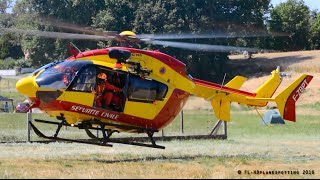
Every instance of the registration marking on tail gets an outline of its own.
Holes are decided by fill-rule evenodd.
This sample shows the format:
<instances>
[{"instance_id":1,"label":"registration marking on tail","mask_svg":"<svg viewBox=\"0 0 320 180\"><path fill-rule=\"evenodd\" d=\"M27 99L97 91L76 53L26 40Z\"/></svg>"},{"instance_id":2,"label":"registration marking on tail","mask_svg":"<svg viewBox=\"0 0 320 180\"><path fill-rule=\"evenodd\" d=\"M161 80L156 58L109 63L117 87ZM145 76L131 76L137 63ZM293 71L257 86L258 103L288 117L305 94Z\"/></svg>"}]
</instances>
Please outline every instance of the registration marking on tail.
<instances>
[{"instance_id":1,"label":"registration marking on tail","mask_svg":"<svg viewBox=\"0 0 320 180\"><path fill-rule=\"evenodd\" d=\"M307 79L304 79L304 80L296 91L295 94L294 93L292 97L295 102L297 102L297 101L301 95L305 90L308 85Z\"/></svg>"}]
</instances>

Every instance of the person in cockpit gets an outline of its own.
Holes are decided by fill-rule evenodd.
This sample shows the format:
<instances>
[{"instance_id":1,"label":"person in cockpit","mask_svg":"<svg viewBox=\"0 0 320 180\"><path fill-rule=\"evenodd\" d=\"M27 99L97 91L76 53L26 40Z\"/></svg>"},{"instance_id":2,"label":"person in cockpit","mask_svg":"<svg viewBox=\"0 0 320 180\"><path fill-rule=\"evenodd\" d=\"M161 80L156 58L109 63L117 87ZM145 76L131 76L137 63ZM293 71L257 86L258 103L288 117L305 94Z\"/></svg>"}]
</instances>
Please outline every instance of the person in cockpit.
<instances>
[{"instance_id":1,"label":"person in cockpit","mask_svg":"<svg viewBox=\"0 0 320 180\"><path fill-rule=\"evenodd\" d=\"M107 77L106 73L102 72L100 72L97 76L97 84L95 89L94 92L96 94L95 105L96 107L103 108L109 108L109 106L113 97L113 93L116 92L120 92L123 90L113 85L107 81Z\"/></svg>"}]
</instances>

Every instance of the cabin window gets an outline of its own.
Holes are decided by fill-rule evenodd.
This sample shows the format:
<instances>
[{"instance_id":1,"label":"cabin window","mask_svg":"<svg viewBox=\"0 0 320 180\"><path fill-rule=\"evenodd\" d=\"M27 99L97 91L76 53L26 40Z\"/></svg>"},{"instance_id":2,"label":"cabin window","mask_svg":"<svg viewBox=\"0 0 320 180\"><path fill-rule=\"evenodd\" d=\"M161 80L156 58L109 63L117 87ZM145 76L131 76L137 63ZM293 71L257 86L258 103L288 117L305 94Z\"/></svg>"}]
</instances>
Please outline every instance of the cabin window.
<instances>
[{"instance_id":1,"label":"cabin window","mask_svg":"<svg viewBox=\"0 0 320 180\"><path fill-rule=\"evenodd\" d=\"M96 82L96 73L97 69L96 67L91 65L91 66L84 67L77 75L77 77L75 81L71 86L71 90L74 91L88 92L92 92L94 90Z\"/></svg>"},{"instance_id":2,"label":"cabin window","mask_svg":"<svg viewBox=\"0 0 320 180\"><path fill-rule=\"evenodd\" d=\"M131 101L135 101L146 102L151 103L157 100L163 100L167 93L168 88L165 84L158 82L154 80L144 79L138 76L130 76L129 80L128 91L128 100Z\"/></svg>"}]
</instances>

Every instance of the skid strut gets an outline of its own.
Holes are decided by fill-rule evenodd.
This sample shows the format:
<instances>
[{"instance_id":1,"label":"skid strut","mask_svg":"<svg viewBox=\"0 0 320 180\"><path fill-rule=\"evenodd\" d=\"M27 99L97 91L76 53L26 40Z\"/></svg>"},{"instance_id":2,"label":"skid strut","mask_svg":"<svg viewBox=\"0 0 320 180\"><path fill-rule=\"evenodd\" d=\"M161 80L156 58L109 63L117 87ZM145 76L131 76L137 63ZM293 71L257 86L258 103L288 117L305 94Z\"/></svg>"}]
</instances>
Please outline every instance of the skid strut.
<instances>
[{"instance_id":1,"label":"skid strut","mask_svg":"<svg viewBox=\"0 0 320 180\"><path fill-rule=\"evenodd\" d=\"M100 121L100 124L101 130L103 134L103 138L100 138L94 135L90 130L90 129L99 130L99 128L92 128L90 125L86 124L85 123L84 128L87 134L90 138L111 143L125 144L130 145L146 147L157 148L161 149L165 149L165 147L164 146L160 146L156 144L154 139L153 135L155 131L153 131L149 129L145 129L145 130L148 135L149 139L151 142L151 144L142 143L132 138L130 139L131 138L124 139L126 138L109 138L113 135L112 134L116 132L119 133L119 131L110 129L105 129L105 125L109 125L111 124L101 123ZM138 131L141 131L140 127Z\"/></svg>"},{"instance_id":2,"label":"skid strut","mask_svg":"<svg viewBox=\"0 0 320 180\"><path fill-rule=\"evenodd\" d=\"M95 142L92 142L88 140L82 140L68 139L56 137L52 136L54 137L47 136L45 135L35 127L32 123L33 122L29 122L30 125L36 134L40 137L51 140L56 141L62 141L71 142L87 144L98 145L103 146L107 146L112 147L112 145L108 144L99 144Z\"/></svg>"}]
</instances>

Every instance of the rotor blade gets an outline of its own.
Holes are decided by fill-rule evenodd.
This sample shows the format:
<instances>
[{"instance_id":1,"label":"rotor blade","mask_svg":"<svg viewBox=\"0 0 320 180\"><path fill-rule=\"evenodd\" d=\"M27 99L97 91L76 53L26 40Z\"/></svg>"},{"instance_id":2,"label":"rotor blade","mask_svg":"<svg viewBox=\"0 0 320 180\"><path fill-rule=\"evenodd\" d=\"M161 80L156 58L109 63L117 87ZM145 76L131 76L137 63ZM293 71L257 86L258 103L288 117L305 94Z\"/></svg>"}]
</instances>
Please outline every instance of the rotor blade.
<instances>
[{"instance_id":1,"label":"rotor blade","mask_svg":"<svg viewBox=\"0 0 320 180\"><path fill-rule=\"evenodd\" d=\"M81 26L77 24L67 22L60 20L59 20L52 18L45 17L41 17L41 19L53 26L59 28L71 31L73 32L84 33L92 35L104 36L115 37L119 36L117 31L101 31L93 29L90 27Z\"/></svg>"},{"instance_id":2,"label":"rotor blade","mask_svg":"<svg viewBox=\"0 0 320 180\"><path fill-rule=\"evenodd\" d=\"M0 30L4 32L15 33L19 34L36 36L49 38L66 39L86 40L102 40L113 39L114 37L103 36L95 35L78 34L72 33L53 32L49 32L36 30L25 30L13 28L0 28Z\"/></svg>"},{"instance_id":3,"label":"rotor blade","mask_svg":"<svg viewBox=\"0 0 320 180\"><path fill-rule=\"evenodd\" d=\"M161 40L184 39L200 39L223 38L238 38L259 37L282 36L289 36L285 33L269 32L264 29L257 27L253 26L232 24L234 31L222 31L224 30L206 32L200 33L179 33L157 34L144 34L135 36L135 38L130 38L123 36L119 35L119 33L115 31L104 31L93 29L90 27L83 26L69 22L64 21L50 17L39 17L44 21L57 28L59 28L73 32L79 33L83 33L93 35L112 37L114 40L121 41L129 41L134 42L156 40ZM221 29L225 29L226 26L230 26L230 24L218 23L217 25L221 27ZM240 29L243 32L239 32Z\"/></svg>"},{"instance_id":4,"label":"rotor blade","mask_svg":"<svg viewBox=\"0 0 320 180\"><path fill-rule=\"evenodd\" d=\"M184 34L153 34L147 35L149 34L144 34L137 36L141 39L144 39L149 40L147 39L154 40L163 40L180 39L201 39L220 38L227 38L246 37L257 37L257 35L247 34L239 34L241 33L235 34L219 33L215 33L197 34L188 33ZM258 35L262 37L265 36L267 35Z\"/></svg>"},{"instance_id":5,"label":"rotor blade","mask_svg":"<svg viewBox=\"0 0 320 180\"><path fill-rule=\"evenodd\" d=\"M221 52L240 51L257 52L262 51L273 51L271 50L264 50L256 48L237 47L235 46L216 45L202 44L189 43L179 42L163 41L157 40L153 40L155 41L144 41L149 44L160 45L165 46L178 48L191 50L195 51L214 52Z\"/></svg>"},{"instance_id":6,"label":"rotor blade","mask_svg":"<svg viewBox=\"0 0 320 180\"><path fill-rule=\"evenodd\" d=\"M148 40L164 40L183 39L204 39L223 38L239 38L258 37L262 37L281 36L287 36L287 34L285 33L278 33L272 32L274 33L269 33L265 31L262 31L258 32L234 32L230 33L226 32L210 32L198 34L196 33L180 33L173 34L175 33L163 34L144 34L137 36L139 39L147 41Z\"/></svg>"}]
</instances>

